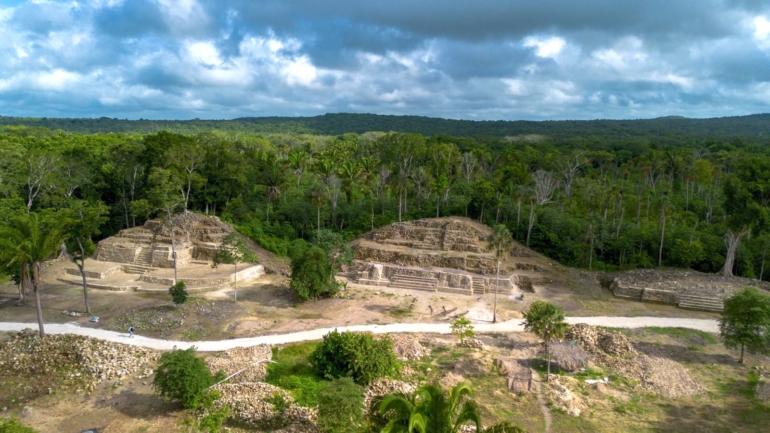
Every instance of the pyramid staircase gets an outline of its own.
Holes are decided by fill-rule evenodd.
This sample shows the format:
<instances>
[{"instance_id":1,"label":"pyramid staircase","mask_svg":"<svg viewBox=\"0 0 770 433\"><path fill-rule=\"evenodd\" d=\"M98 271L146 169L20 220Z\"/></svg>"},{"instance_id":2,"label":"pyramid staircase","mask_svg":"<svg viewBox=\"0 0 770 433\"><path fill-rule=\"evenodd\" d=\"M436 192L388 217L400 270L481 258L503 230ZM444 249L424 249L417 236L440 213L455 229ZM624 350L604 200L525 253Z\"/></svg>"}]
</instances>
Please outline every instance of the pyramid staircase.
<instances>
[{"instance_id":1,"label":"pyramid staircase","mask_svg":"<svg viewBox=\"0 0 770 433\"><path fill-rule=\"evenodd\" d=\"M429 291L435 291L439 281L436 278L422 277L410 275L402 275L392 275L389 287L405 289Z\"/></svg>"},{"instance_id":2,"label":"pyramid staircase","mask_svg":"<svg viewBox=\"0 0 770 433\"><path fill-rule=\"evenodd\" d=\"M707 297L691 295L680 295L678 305L680 308L706 311L721 312L724 310L724 302L722 299L711 297Z\"/></svg>"}]
</instances>

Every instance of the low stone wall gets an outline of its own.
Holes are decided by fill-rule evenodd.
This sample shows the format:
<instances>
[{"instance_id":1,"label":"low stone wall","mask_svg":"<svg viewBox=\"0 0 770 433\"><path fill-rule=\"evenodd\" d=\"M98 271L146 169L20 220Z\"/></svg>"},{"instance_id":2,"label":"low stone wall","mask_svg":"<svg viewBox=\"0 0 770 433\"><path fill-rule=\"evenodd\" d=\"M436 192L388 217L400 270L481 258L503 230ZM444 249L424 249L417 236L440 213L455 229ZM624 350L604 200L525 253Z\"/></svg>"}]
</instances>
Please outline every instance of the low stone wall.
<instances>
[{"instance_id":1,"label":"low stone wall","mask_svg":"<svg viewBox=\"0 0 770 433\"><path fill-rule=\"evenodd\" d=\"M646 288L642 290L641 302L651 302L667 304L672 304L677 305L679 301L679 295L675 292L667 290L663 290Z\"/></svg>"},{"instance_id":2,"label":"low stone wall","mask_svg":"<svg viewBox=\"0 0 770 433\"><path fill-rule=\"evenodd\" d=\"M196 260L213 261L214 257L219 250L219 246L212 243L208 243L204 244L202 243L195 246L192 253L192 258Z\"/></svg>"},{"instance_id":3,"label":"low stone wall","mask_svg":"<svg viewBox=\"0 0 770 433\"><path fill-rule=\"evenodd\" d=\"M189 287L204 286L220 286L229 284L235 281L235 274L229 275L231 276L214 278L187 278L182 275L177 279L185 281L185 285ZM237 281L244 282L258 278L264 274L264 267L261 265L254 265L237 272ZM148 275L141 275L139 280L147 283L172 286L173 284L173 277L167 277Z\"/></svg>"},{"instance_id":4,"label":"low stone wall","mask_svg":"<svg viewBox=\"0 0 770 433\"><path fill-rule=\"evenodd\" d=\"M644 289L625 285L621 279L622 278L617 278L610 283L610 288L613 292L614 296L622 298L631 299L641 301Z\"/></svg>"},{"instance_id":5,"label":"low stone wall","mask_svg":"<svg viewBox=\"0 0 770 433\"><path fill-rule=\"evenodd\" d=\"M491 257L484 257L469 255L464 257L450 256L440 253L430 253L422 251L418 251L413 253L407 252L401 252L370 248L368 247L359 245L354 250L355 259L362 261L369 261L383 263L391 263L400 266L411 266L424 268L429 267L454 268L480 274L494 274L496 271L496 261Z\"/></svg>"},{"instance_id":6,"label":"low stone wall","mask_svg":"<svg viewBox=\"0 0 770 433\"><path fill-rule=\"evenodd\" d=\"M87 282L87 287L93 289L112 291L136 291L139 286L120 286L101 284L91 282ZM71 280L64 278L58 278L59 281L69 284L82 287L82 281Z\"/></svg>"},{"instance_id":7,"label":"low stone wall","mask_svg":"<svg viewBox=\"0 0 770 433\"><path fill-rule=\"evenodd\" d=\"M120 265L116 265L100 272L86 269L84 273L87 278L96 279L103 279L115 274L115 273L120 272L122 268ZM81 271L77 268L66 268L65 271L66 274L81 277Z\"/></svg>"},{"instance_id":8,"label":"low stone wall","mask_svg":"<svg viewBox=\"0 0 770 433\"><path fill-rule=\"evenodd\" d=\"M161 268L174 268L174 259L173 261L171 246L158 248L153 251L152 258L152 267ZM186 264L193 259L192 254L193 248L178 248L176 249L177 257L177 266Z\"/></svg>"}]
</instances>

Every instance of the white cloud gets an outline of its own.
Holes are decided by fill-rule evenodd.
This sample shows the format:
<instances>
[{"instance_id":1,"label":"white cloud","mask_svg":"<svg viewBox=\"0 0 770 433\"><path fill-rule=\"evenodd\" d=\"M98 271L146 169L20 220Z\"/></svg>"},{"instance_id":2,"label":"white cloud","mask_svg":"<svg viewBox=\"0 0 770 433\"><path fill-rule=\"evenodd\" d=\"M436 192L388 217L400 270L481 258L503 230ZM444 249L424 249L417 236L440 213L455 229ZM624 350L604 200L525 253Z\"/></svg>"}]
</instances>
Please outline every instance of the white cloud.
<instances>
[{"instance_id":1,"label":"white cloud","mask_svg":"<svg viewBox=\"0 0 770 433\"><path fill-rule=\"evenodd\" d=\"M529 36L523 42L524 47L531 48L535 48L535 54L540 57L547 58L555 58L562 50L566 46L566 41L562 38L557 36L547 37L549 38Z\"/></svg>"},{"instance_id":2,"label":"white cloud","mask_svg":"<svg viewBox=\"0 0 770 433\"><path fill-rule=\"evenodd\" d=\"M754 28L754 33L753 35L756 42L761 48L766 49L770 49L770 22L763 16L759 16L754 19L752 23Z\"/></svg>"}]
</instances>

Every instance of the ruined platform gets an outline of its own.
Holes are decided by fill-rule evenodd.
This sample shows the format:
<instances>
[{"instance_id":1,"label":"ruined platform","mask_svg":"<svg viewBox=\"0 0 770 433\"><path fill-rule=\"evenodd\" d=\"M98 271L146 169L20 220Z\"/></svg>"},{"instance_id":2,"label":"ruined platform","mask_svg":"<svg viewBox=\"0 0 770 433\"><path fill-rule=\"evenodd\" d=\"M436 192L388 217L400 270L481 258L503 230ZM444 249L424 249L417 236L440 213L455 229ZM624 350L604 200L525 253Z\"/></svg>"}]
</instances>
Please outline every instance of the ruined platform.
<instances>
[{"instance_id":1,"label":"ruined platform","mask_svg":"<svg viewBox=\"0 0 770 433\"><path fill-rule=\"evenodd\" d=\"M354 263L347 272L348 278L359 284L472 295L491 293L498 287L496 258L487 249L486 239L492 233L490 228L470 219L457 217L424 219L391 224L368 233L350 244L354 254ZM501 264L498 294L510 294L533 290L532 285L549 279L543 273L544 258L517 243Z\"/></svg>"}]
</instances>

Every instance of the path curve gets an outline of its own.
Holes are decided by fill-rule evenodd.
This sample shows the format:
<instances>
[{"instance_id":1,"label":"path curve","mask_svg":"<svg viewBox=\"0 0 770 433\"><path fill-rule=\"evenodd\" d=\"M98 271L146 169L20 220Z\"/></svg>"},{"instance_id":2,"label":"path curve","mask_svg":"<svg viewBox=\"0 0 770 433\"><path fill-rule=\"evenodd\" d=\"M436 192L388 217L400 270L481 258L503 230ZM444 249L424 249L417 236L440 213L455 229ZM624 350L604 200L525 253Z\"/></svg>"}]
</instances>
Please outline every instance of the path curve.
<instances>
[{"instance_id":1,"label":"path curve","mask_svg":"<svg viewBox=\"0 0 770 433\"><path fill-rule=\"evenodd\" d=\"M380 325L362 325L331 327L290 333L212 341L202 341L192 342L155 339L138 335L134 338L128 338L127 334L101 329L81 327L74 322L64 324L45 324L45 331L51 334L76 334L113 342L160 350L183 349L194 346L200 351L206 352L227 350L239 346L252 346L262 344L274 345L305 341L321 340L324 335L335 329L341 331L368 331L376 334L409 332L447 334L451 333L450 325L441 323L400 323ZM594 317L569 317L565 319L569 324L584 323L591 325L622 328L659 327L673 327L686 328L715 333L719 333L717 320L707 319L665 318L651 317L608 317L596 316ZM523 331L523 319L515 319L495 324L487 323L474 324L475 331L479 333L503 333ZM0 331L18 332L26 328L37 329L37 323L0 322Z\"/></svg>"}]
</instances>

